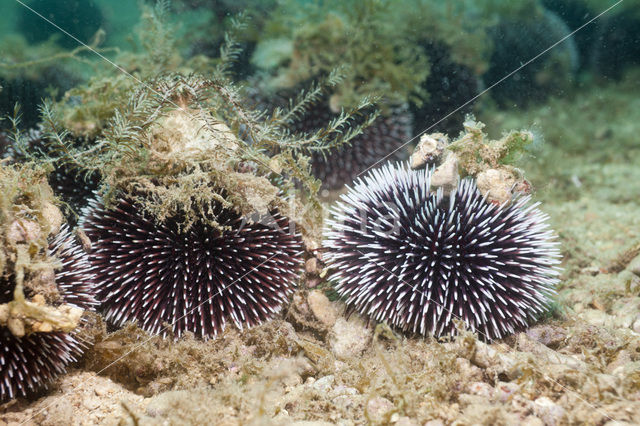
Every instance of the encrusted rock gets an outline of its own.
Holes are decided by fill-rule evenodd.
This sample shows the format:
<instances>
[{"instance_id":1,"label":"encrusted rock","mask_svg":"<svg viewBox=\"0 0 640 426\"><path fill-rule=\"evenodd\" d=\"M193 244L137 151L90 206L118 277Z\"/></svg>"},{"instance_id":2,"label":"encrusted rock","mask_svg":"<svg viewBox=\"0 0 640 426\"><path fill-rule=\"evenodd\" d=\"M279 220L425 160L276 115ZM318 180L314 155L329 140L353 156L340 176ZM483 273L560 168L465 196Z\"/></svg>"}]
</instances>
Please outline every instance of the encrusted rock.
<instances>
[{"instance_id":1,"label":"encrusted rock","mask_svg":"<svg viewBox=\"0 0 640 426\"><path fill-rule=\"evenodd\" d=\"M472 381L480 382L482 378L483 374L482 370L476 366L471 364L471 362L465 358L459 357L455 360L457 371L460 371L461 376L465 377L467 380Z\"/></svg>"},{"instance_id":2,"label":"encrusted rock","mask_svg":"<svg viewBox=\"0 0 640 426\"><path fill-rule=\"evenodd\" d=\"M546 425L553 426L561 424L566 414L565 408L557 404L547 397L540 397L533 402L532 407L534 412Z\"/></svg>"},{"instance_id":3,"label":"encrusted rock","mask_svg":"<svg viewBox=\"0 0 640 426\"><path fill-rule=\"evenodd\" d=\"M319 392L324 394L328 394L332 387L334 382L334 375L327 375L317 380L311 385L313 389Z\"/></svg>"},{"instance_id":4,"label":"encrusted rock","mask_svg":"<svg viewBox=\"0 0 640 426\"><path fill-rule=\"evenodd\" d=\"M7 242L14 244L18 243L31 242L35 241L43 237L40 225L36 221L18 219L9 224L6 233Z\"/></svg>"},{"instance_id":5,"label":"encrusted rock","mask_svg":"<svg viewBox=\"0 0 640 426\"><path fill-rule=\"evenodd\" d=\"M367 414L370 422L376 424L389 424L392 413L395 411L395 407L393 403L387 399L382 397L374 397L367 402L366 409Z\"/></svg>"},{"instance_id":6,"label":"encrusted rock","mask_svg":"<svg viewBox=\"0 0 640 426\"><path fill-rule=\"evenodd\" d=\"M519 387L516 383L506 382L498 382L496 386L494 391L494 395L495 399L499 401L504 403L512 400L514 396L519 389Z\"/></svg>"},{"instance_id":7,"label":"encrusted rock","mask_svg":"<svg viewBox=\"0 0 640 426\"><path fill-rule=\"evenodd\" d=\"M418 424L415 420L405 416L399 416L395 422L395 426L418 426Z\"/></svg>"},{"instance_id":8,"label":"encrusted rock","mask_svg":"<svg viewBox=\"0 0 640 426\"><path fill-rule=\"evenodd\" d=\"M519 181L518 177L513 174L510 170L502 169L489 169L479 173L476 178L478 190L487 197L488 201L500 204L507 202L512 199L513 190L517 185Z\"/></svg>"},{"instance_id":9,"label":"encrusted rock","mask_svg":"<svg viewBox=\"0 0 640 426\"><path fill-rule=\"evenodd\" d=\"M439 164L441 156L449 142L447 136L441 133L434 133L432 134L423 134L420 139L410 158L410 162L411 168L416 169L426 165Z\"/></svg>"},{"instance_id":10,"label":"encrusted rock","mask_svg":"<svg viewBox=\"0 0 640 426\"><path fill-rule=\"evenodd\" d=\"M50 234L54 235L58 233L60 230L64 220L62 213L59 208L50 202L44 202L41 213L42 215L43 222L47 224L49 229Z\"/></svg>"},{"instance_id":11,"label":"encrusted rock","mask_svg":"<svg viewBox=\"0 0 640 426\"><path fill-rule=\"evenodd\" d=\"M335 323L339 314L336 309L323 292L316 290L310 292L307 298L307 302L314 316L327 327L332 327Z\"/></svg>"},{"instance_id":12,"label":"encrusted rock","mask_svg":"<svg viewBox=\"0 0 640 426\"><path fill-rule=\"evenodd\" d=\"M360 356L368 346L372 336L372 330L368 328L360 318L353 316L348 321L343 318L338 318L332 328L329 342L332 352L338 359L347 360L354 357Z\"/></svg>"},{"instance_id":13,"label":"encrusted rock","mask_svg":"<svg viewBox=\"0 0 640 426\"><path fill-rule=\"evenodd\" d=\"M468 392L471 394L481 396L488 398L492 395L493 391L493 387L486 383L482 382L473 382L468 385Z\"/></svg>"},{"instance_id":14,"label":"encrusted rock","mask_svg":"<svg viewBox=\"0 0 640 426\"><path fill-rule=\"evenodd\" d=\"M442 188L444 194L448 195L457 188L459 180L458 167L458 160L455 154L449 153L443 163L435 169L431 177L430 183L433 190L437 190L438 188Z\"/></svg>"},{"instance_id":15,"label":"encrusted rock","mask_svg":"<svg viewBox=\"0 0 640 426\"><path fill-rule=\"evenodd\" d=\"M560 327L545 324L545 325L536 326L526 331L526 335L530 338L548 347L555 348L566 339L567 335L566 330Z\"/></svg>"},{"instance_id":16,"label":"encrusted rock","mask_svg":"<svg viewBox=\"0 0 640 426\"><path fill-rule=\"evenodd\" d=\"M523 426L544 426L544 422L538 418L534 416L530 415L523 419L522 423L520 424Z\"/></svg>"}]
</instances>

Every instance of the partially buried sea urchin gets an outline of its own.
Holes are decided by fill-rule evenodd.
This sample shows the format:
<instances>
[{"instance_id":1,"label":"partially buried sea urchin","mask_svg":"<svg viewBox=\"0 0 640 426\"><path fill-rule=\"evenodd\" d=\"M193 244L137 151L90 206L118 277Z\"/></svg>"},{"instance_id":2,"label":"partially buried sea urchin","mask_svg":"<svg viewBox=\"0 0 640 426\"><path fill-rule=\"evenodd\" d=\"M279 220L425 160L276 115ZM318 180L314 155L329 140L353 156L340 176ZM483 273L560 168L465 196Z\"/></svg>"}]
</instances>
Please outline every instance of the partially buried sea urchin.
<instances>
[{"instance_id":1,"label":"partially buried sea urchin","mask_svg":"<svg viewBox=\"0 0 640 426\"><path fill-rule=\"evenodd\" d=\"M8 327L0 327L0 401L26 395L45 385L64 372L67 365L77 360L82 353L82 342L74 333L54 332L40 332L20 337L14 336ZM85 310L93 309L96 304L93 292L93 283L85 253L65 226L49 244L49 253L60 260L60 268L55 275L56 286L62 302ZM12 302L15 285L13 277L0 277L0 303Z\"/></svg>"},{"instance_id":2,"label":"partially buried sea urchin","mask_svg":"<svg viewBox=\"0 0 640 426\"><path fill-rule=\"evenodd\" d=\"M83 227L92 242L90 261L97 276L98 296L108 321L119 326L129 321L135 321L149 333L166 335L168 330L178 337L186 331L206 338L217 335L230 319L238 328L256 325L274 316L292 293L302 261L302 243L300 235L295 233L289 219L272 209L269 219L248 223L241 215L217 202L212 203L211 217L221 226L216 228L200 220L186 230L180 229L178 218L168 218L162 224L143 214L139 205L130 198L121 198L109 209L100 201L92 201L83 219Z\"/></svg>"},{"instance_id":3,"label":"partially buried sea urchin","mask_svg":"<svg viewBox=\"0 0 640 426\"><path fill-rule=\"evenodd\" d=\"M372 171L354 184L333 209L333 218L326 233L327 262L333 270L332 279L337 281L336 291L346 299L349 310L356 310L378 321L384 321L405 331L436 336L453 335L457 331L453 320L461 319L468 328L488 340L503 337L527 326L536 316L545 311L557 280L558 251L553 232L546 223L547 216L529 201L529 196L516 197L509 203L498 205L486 201L472 179L464 179L448 197L440 191L430 190L430 172L426 170L411 170L406 165L387 165Z\"/></svg>"}]
</instances>

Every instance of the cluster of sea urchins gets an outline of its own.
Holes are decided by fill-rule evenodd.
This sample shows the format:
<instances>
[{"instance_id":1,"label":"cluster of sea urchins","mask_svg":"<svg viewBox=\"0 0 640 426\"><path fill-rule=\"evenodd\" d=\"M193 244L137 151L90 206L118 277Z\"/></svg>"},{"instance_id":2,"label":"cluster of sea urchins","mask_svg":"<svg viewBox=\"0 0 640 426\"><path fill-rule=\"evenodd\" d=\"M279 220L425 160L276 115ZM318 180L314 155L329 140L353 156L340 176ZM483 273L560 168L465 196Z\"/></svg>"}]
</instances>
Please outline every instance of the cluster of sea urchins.
<instances>
[{"instance_id":1,"label":"cluster of sea urchins","mask_svg":"<svg viewBox=\"0 0 640 426\"><path fill-rule=\"evenodd\" d=\"M76 361L82 352L83 345L80 339L74 333L54 332L41 332L19 337L14 336L7 327L0 327L0 401L26 395L44 386L56 377L64 372L67 365ZM92 310L97 303L94 297L93 280L86 254L65 225L49 244L49 253L60 261L60 268L54 276L61 302L86 310ZM16 287L12 277L0 277L0 303L7 303L13 300L13 292Z\"/></svg>"},{"instance_id":2,"label":"cluster of sea urchins","mask_svg":"<svg viewBox=\"0 0 640 426\"><path fill-rule=\"evenodd\" d=\"M136 321L142 329L155 334L172 334L177 337L187 331L205 338L218 335L224 328L229 319L239 328L256 325L274 316L292 293L302 262L302 241L287 218L274 210L265 218L250 222L233 210L214 202L211 207L211 217L221 228L214 228L201 219L187 230L181 230L178 218L170 218L161 224L143 213L140 207L131 199L123 197L116 202L113 208L107 208L100 200L93 201L87 209L82 221L83 228L93 244L89 260L96 275L98 298L108 321L119 326L129 321Z\"/></svg>"},{"instance_id":3,"label":"cluster of sea urchins","mask_svg":"<svg viewBox=\"0 0 640 426\"><path fill-rule=\"evenodd\" d=\"M448 196L430 189L430 172L426 170L411 170L406 165L388 165L372 171L354 184L333 209L333 217L326 232L327 261L334 271L332 278L337 280L337 292L344 297L349 308L409 332L440 336L456 334L455 319L459 319L486 340L499 338L523 328L539 314L545 311L557 280L558 251L553 234L546 222L547 218L527 196L522 196L502 205L487 202L471 179L461 181L456 190Z\"/></svg>"}]
</instances>

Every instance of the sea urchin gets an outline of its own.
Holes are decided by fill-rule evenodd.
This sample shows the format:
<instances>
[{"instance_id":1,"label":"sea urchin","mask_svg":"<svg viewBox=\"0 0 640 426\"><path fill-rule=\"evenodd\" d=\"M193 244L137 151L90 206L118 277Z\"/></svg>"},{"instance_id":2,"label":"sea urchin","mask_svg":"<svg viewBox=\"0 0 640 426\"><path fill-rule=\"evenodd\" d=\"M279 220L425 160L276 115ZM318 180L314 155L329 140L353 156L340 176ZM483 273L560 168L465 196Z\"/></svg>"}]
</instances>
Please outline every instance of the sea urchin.
<instances>
[{"instance_id":1,"label":"sea urchin","mask_svg":"<svg viewBox=\"0 0 640 426\"><path fill-rule=\"evenodd\" d=\"M136 321L142 329L154 334L167 334L168 329L178 336L187 331L203 337L215 336L224 329L227 320L231 319L238 328L259 324L276 314L291 294L302 262L302 242L300 236L293 232L288 219L275 211L270 212L271 222L245 223L242 216L216 202L213 206L212 217L224 230L220 231L200 220L187 230L180 230L177 218L170 218L160 224L144 214L132 199L122 198L109 210L99 200L91 203L83 220L83 226L93 245L90 261L96 274L99 300L108 321L120 326L129 321Z\"/></svg>"},{"instance_id":2,"label":"sea urchin","mask_svg":"<svg viewBox=\"0 0 640 426\"><path fill-rule=\"evenodd\" d=\"M14 336L7 327L0 327L0 402L20 395L25 396L43 386L65 371L65 367L70 363L76 361L82 352L82 344L74 333L54 332L44 332L18 337ZM93 309L96 303L93 293L93 282L85 253L65 226L50 243L48 252L58 258L61 264L60 270L56 272L55 280L62 302L83 309ZM0 304L12 301L15 284L12 278L0 277Z\"/></svg>"},{"instance_id":3,"label":"sea urchin","mask_svg":"<svg viewBox=\"0 0 640 426\"><path fill-rule=\"evenodd\" d=\"M545 311L557 280L558 251L553 234L546 222L547 218L527 196L516 198L508 204L498 205L487 202L470 179L463 180L454 192L445 197L441 191L430 191L430 172L425 170L411 170L406 165L387 165L368 173L344 194L333 210L334 217L325 233L326 259L334 271L332 276L337 282L336 291L346 299L349 310L356 310L378 321L384 321L405 331L436 336L453 335L456 331L453 319L461 319L467 327L488 340L502 337L524 327L539 314Z\"/></svg>"}]
</instances>

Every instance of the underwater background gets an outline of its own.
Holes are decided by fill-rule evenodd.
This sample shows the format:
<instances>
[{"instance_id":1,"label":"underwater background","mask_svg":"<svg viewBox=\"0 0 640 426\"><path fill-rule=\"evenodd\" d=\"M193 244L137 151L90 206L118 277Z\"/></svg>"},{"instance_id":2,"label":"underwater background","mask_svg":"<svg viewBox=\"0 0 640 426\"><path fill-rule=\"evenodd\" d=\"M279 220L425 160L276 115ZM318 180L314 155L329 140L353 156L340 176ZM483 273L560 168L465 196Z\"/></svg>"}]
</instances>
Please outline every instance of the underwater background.
<instances>
[{"instance_id":1,"label":"underwater background","mask_svg":"<svg viewBox=\"0 0 640 426\"><path fill-rule=\"evenodd\" d=\"M0 343L0 424L359 424L442 425L449 424L640 424L640 0L585 0L395 0L190 0L156 1L92 0L0 0ZM527 313L526 325L475 329L460 305L462 319L425 333L352 301L341 288L326 238L329 221L357 189L357 182L383 166L401 161L421 169L451 165L455 154L455 172L441 188L463 176L473 180L489 204L500 205L526 193L548 219L560 260L554 294L544 297L545 312ZM257 258L275 261L248 282L265 287L224 296L209 289L183 295L162 282L134 288L130 282L152 275L156 264L171 264L187 286L215 273L240 279L265 264ZM225 253L220 264L200 263L206 249L186 242L224 238L232 228L237 233L215 249ZM131 267L145 237L156 251ZM67 231L75 247L68 260L58 244ZM28 302L15 326L16 287ZM184 237L184 245L168 256L157 244L171 244ZM431 140L438 146L416 161ZM190 306L211 306L191 317ZM336 239L348 242L354 233L344 232ZM56 323L59 314L72 325Z\"/></svg>"}]
</instances>

